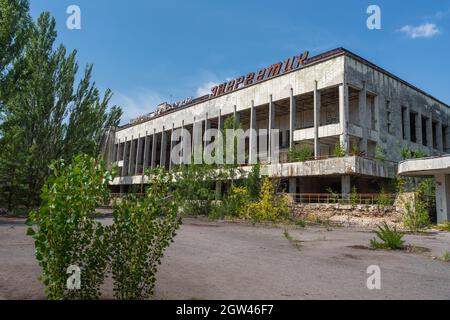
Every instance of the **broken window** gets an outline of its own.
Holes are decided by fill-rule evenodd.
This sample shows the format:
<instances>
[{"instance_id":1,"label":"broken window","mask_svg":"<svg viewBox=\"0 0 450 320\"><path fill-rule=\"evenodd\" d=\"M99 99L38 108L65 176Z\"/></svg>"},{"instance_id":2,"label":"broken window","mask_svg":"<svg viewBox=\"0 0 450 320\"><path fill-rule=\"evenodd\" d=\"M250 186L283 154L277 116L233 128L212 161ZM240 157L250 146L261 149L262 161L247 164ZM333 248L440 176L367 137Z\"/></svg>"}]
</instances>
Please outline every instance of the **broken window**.
<instances>
[{"instance_id":1,"label":"broken window","mask_svg":"<svg viewBox=\"0 0 450 320\"><path fill-rule=\"evenodd\" d=\"M424 146L428 146L427 125L427 118L423 117L421 117L421 121L422 137L422 143Z\"/></svg>"}]
</instances>

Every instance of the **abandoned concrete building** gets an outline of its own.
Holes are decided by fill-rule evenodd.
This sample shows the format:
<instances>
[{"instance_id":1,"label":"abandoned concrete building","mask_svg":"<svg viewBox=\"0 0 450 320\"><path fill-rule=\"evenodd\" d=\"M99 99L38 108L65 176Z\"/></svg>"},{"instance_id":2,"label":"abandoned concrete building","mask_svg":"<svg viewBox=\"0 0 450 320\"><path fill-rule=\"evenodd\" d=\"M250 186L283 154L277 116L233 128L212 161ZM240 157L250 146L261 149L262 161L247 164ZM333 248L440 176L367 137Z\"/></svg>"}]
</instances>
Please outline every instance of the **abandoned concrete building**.
<instances>
[{"instance_id":1,"label":"abandoned concrete building","mask_svg":"<svg viewBox=\"0 0 450 320\"><path fill-rule=\"evenodd\" d=\"M447 153L450 149L449 130L450 110L448 105L383 69L345 49L340 48L309 58L307 52L213 88L211 94L195 99L188 99L174 105L166 104L160 105L156 111L110 131L105 153L109 163L119 166L119 174L112 183L113 193L125 193L146 182L143 176L144 168L162 166L170 168L171 133L174 129L183 127L191 132L197 128L203 131L208 128L221 128L227 117L234 116L244 130L249 128L273 130L278 128L281 154L279 163L265 163L262 167L262 174L281 179L284 190L292 194L325 193L330 190L347 195L355 185L359 193L377 193L382 186L389 187L389 181L397 175L397 163L402 159L401 152L403 148L422 151L429 156L437 156ZM292 162L284 155L298 144L309 145L313 151L313 159L300 162ZM258 142L249 141L246 150L251 158L256 156L251 145ZM345 156L335 157L336 144L346 152Z\"/></svg>"}]
</instances>

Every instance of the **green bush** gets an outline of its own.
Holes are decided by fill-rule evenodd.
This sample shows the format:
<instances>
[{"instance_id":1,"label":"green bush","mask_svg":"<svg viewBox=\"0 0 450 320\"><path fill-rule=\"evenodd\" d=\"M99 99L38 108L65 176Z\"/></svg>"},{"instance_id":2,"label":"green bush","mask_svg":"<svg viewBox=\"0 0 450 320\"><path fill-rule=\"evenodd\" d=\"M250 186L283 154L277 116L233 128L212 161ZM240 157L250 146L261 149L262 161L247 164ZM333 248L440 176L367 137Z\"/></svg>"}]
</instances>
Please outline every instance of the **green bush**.
<instances>
[{"instance_id":1,"label":"green bush","mask_svg":"<svg viewBox=\"0 0 450 320\"><path fill-rule=\"evenodd\" d=\"M69 166L62 161L52 163L53 174L48 178L42 190L41 197L42 201L39 210L31 212L27 222L30 226L27 233L33 237L35 244L35 254L42 271L40 278L45 286L45 292L48 299L94 299L100 297L100 285L103 283L108 261L108 249L109 239L105 227L99 222L95 221L95 211L98 206L104 204L109 194L108 185L112 177L105 167L102 161L84 156L76 156ZM68 290L66 285L68 277L67 270L72 265L81 268L81 286L79 290ZM36 226L36 230L31 227L34 222Z\"/></svg>"},{"instance_id":2,"label":"green bush","mask_svg":"<svg viewBox=\"0 0 450 320\"><path fill-rule=\"evenodd\" d=\"M294 162L303 162L309 160L314 159L314 152L313 150L310 146L303 144L294 147L289 150L289 155L288 153L289 161Z\"/></svg>"},{"instance_id":3,"label":"green bush","mask_svg":"<svg viewBox=\"0 0 450 320\"><path fill-rule=\"evenodd\" d=\"M429 216L427 207L424 202L420 200L416 200L415 203L405 203L404 207L405 209L405 213L403 217L403 222L406 227L412 231L418 231L428 226L429 224Z\"/></svg>"},{"instance_id":4,"label":"green bush","mask_svg":"<svg viewBox=\"0 0 450 320\"><path fill-rule=\"evenodd\" d=\"M341 143L337 143L335 146L334 153L332 154L336 157L344 157L346 156L346 152L345 148Z\"/></svg>"},{"instance_id":5,"label":"green bush","mask_svg":"<svg viewBox=\"0 0 450 320\"><path fill-rule=\"evenodd\" d=\"M383 207L385 206L389 206L393 204L392 202L393 202L389 194L386 193L383 187L380 190L380 191L376 198L377 205Z\"/></svg>"},{"instance_id":6,"label":"green bush","mask_svg":"<svg viewBox=\"0 0 450 320\"><path fill-rule=\"evenodd\" d=\"M404 243L403 239L403 234L397 231L395 227L392 229L384 222L383 226L379 226L377 231L375 232L379 240L375 238L370 241L371 247L375 249L385 249L398 250L403 249Z\"/></svg>"},{"instance_id":7,"label":"green bush","mask_svg":"<svg viewBox=\"0 0 450 320\"><path fill-rule=\"evenodd\" d=\"M360 200L360 198L358 194L356 186L353 186L352 190L350 194L350 204L353 206L355 206L359 204Z\"/></svg>"},{"instance_id":8,"label":"green bush","mask_svg":"<svg viewBox=\"0 0 450 320\"><path fill-rule=\"evenodd\" d=\"M287 217L289 210L287 200L285 196L277 194L275 184L268 178L264 178L262 183L260 199L257 201L252 201L242 208L240 216L243 218L248 219L255 221L276 221L279 219Z\"/></svg>"},{"instance_id":9,"label":"green bush","mask_svg":"<svg viewBox=\"0 0 450 320\"><path fill-rule=\"evenodd\" d=\"M115 297L119 299L144 299L149 297L153 294L156 278L157 267L165 250L173 240L180 223L177 216L178 206L176 195L170 195L169 187L172 180L172 175L162 169L156 169L150 175L149 184L144 198L139 200L131 197L116 204L114 208L114 223L111 227L111 267L114 283L113 288Z\"/></svg>"},{"instance_id":10,"label":"green bush","mask_svg":"<svg viewBox=\"0 0 450 320\"><path fill-rule=\"evenodd\" d=\"M445 221L441 223L436 227L440 230L445 231L446 231L450 232L450 222L446 221Z\"/></svg>"}]
</instances>

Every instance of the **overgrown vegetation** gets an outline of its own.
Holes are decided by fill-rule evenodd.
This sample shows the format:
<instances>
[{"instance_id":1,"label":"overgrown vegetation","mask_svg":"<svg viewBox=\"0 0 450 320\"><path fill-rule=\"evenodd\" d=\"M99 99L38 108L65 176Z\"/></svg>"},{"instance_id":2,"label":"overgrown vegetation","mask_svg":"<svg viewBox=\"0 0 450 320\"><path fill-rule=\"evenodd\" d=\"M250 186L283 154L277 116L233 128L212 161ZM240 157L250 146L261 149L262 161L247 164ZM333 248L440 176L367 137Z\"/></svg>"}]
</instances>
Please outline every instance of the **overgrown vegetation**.
<instances>
[{"instance_id":1,"label":"overgrown vegetation","mask_svg":"<svg viewBox=\"0 0 450 320\"><path fill-rule=\"evenodd\" d=\"M53 174L49 177L42 190L42 202L39 210L32 212L27 222L30 226L27 233L34 238L37 261L42 269L41 279L45 286L45 291L48 299L95 299L100 297L100 286L104 281L107 270L111 267L114 283L114 296L120 299L141 299L149 297L153 291L157 266L164 251L174 237L180 221L177 216L179 192L171 188L173 177L164 171L155 171L145 195L143 199L127 198L115 205L113 214L115 223L111 226L105 226L96 220L96 208L108 201L109 192L108 185L112 178L112 174L105 170L104 164L101 160L85 156L76 156L70 165L60 161L53 164ZM80 288L76 290L67 289L68 269L71 265L80 269Z\"/></svg>"},{"instance_id":2,"label":"overgrown vegetation","mask_svg":"<svg viewBox=\"0 0 450 320\"><path fill-rule=\"evenodd\" d=\"M70 52L62 44L58 45L55 19L46 12L42 13L35 23L30 17L28 0L0 0L0 150L0 207L4 207L9 213L24 213L39 206L41 189L50 172L48 168L53 160L64 159L68 162L75 154L82 153L94 156L98 155L105 128L118 125L122 112L118 107L109 108L112 93L107 89L102 96L91 79L93 65L87 65L82 74L79 73L75 50Z\"/></svg>"},{"instance_id":3,"label":"overgrown vegetation","mask_svg":"<svg viewBox=\"0 0 450 320\"><path fill-rule=\"evenodd\" d=\"M141 201L133 197L126 198L115 205L113 214L114 222L111 228L111 238L110 247L112 276L114 281L114 296L119 299L143 299L152 296L155 284L157 267L164 252L174 237L181 221L177 215L178 208L177 193L170 193L173 177L171 173L161 169L155 169L148 174L151 178L144 197Z\"/></svg>"},{"instance_id":4,"label":"overgrown vegetation","mask_svg":"<svg viewBox=\"0 0 450 320\"><path fill-rule=\"evenodd\" d=\"M335 146L335 148L333 154L336 157L345 157L346 155L346 151L344 145L340 143L337 143Z\"/></svg>"},{"instance_id":5,"label":"overgrown vegetation","mask_svg":"<svg viewBox=\"0 0 450 320\"><path fill-rule=\"evenodd\" d=\"M438 229L443 231L447 231L450 232L450 222L446 221L442 222L438 225L437 226Z\"/></svg>"},{"instance_id":6,"label":"overgrown vegetation","mask_svg":"<svg viewBox=\"0 0 450 320\"><path fill-rule=\"evenodd\" d=\"M108 258L109 238L107 230L101 223L95 220L95 210L108 199L108 184L111 180L111 174L106 170L102 161L84 156L77 156L71 164L66 164L62 161L52 163L53 175L49 177L43 188L41 196L42 200L40 208L30 214L27 222L29 226L28 235L32 236L35 242L35 254L42 271L41 279L46 287L45 291L48 299L94 299L100 296L99 288L103 282L107 266ZM68 290L66 285L67 277L67 268L72 265L79 267L82 271L82 278L80 290ZM36 223L36 229L31 227L32 223Z\"/></svg>"},{"instance_id":7,"label":"overgrown vegetation","mask_svg":"<svg viewBox=\"0 0 450 320\"><path fill-rule=\"evenodd\" d=\"M289 150L288 158L289 156L289 161L294 162L303 162L309 160L314 159L314 153L313 149L309 146L304 144L300 144L295 146Z\"/></svg>"},{"instance_id":8,"label":"overgrown vegetation","mask_svg":"<svg viewBox=\"0 0 450 320\"><path fill-rule=\"evenodd\" d=\"M429 207L433 205L435 197L435 190L434 183L432 179L425 179L417 183L413 194L412 199L404 201L404 206L405 212L403 217L403 221L404 225L412 231L416 232L426 227L430 224Z\"/></svg>"},{"instance_id":9,"label":"overgrown vegetation","mask_svg":"<svg viewBox=\"0 0 450 320\"><path fill-rule=\"evenodd\" d=\"M390 228L386 221L382 226L378 226L378 230L375 232L378 238L378 239L375 238L370 241L370 244L373 249L384 249L399 250L404 248L403 233L398 232L396 228Z\"/></svg>"}]
</instances>

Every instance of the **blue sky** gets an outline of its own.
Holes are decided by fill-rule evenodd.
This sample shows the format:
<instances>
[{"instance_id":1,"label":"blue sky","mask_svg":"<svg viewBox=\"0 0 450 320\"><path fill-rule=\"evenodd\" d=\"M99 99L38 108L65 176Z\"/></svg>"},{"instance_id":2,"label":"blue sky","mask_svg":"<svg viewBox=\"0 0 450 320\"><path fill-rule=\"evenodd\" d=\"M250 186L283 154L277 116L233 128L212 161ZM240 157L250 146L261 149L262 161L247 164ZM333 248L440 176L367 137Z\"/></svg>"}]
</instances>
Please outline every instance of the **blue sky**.
<instances>
[{"instance_id":1,"label":"blue sky","mask_svg":"<svg viewBox=\"0 0 450 320\"><path fill-rule=\"evenodd\" d=\"M87 63L94 63L94 79L100 89L111 88L115 94L112 102L122 106L124 110L123 123L138 115L152 111L156 105L164 101L177 101L189 96L197 96L215 84L307 50L314 54L342 46L380 66L450 104L450 0L431 1L415 0L363 1L359 0L325 1L206 0L162 1L136 0L121 1L101 0L31 0L31 13L34 19L43 11L50 11L56 20L59 38L69 49L77 49L80 69ZM366 27L367 7L373 3L381 8L381 30L370 30ZM66 27L67 7L74 4L81 8L81 30L70 30Z\"/></svg>"}]
</instances>

